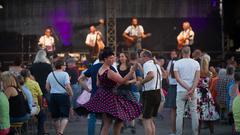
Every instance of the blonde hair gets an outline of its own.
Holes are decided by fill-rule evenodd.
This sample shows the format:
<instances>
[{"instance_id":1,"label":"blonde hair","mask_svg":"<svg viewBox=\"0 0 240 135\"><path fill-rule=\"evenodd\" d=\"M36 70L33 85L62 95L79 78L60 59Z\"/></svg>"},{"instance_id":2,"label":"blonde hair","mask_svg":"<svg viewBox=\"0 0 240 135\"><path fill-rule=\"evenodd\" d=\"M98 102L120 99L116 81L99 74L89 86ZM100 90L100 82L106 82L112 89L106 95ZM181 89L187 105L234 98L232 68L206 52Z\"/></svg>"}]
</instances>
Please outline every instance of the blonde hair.
<instances>
[{"instance_id":1,"label":"blonde hair","mask_svg":"<svg viewBox=\"0 0 240 135\"><path fill-rule=\"evenodd\" d=\"M50 65L50 61L48 60L46 52L43 50L39 50L36 55L35 58L34 63L39 63L40 62L45 63L49 63Z\"/></svg>"},{"instance_id":2,"label":"blonde hair","mask_svg":"<svg viewBox=\"0 0 240 135\"><path fill-rule=\"evenodd\" d=\"M3 87L6 88L11 86L14 87L18 87L18 85L14 76L11 72L7 71L6 71L2 73L1 76L1 80L3 83Z\"/></svg>"},{"instance_id":3,"label":"blonde hair","mask_svg":"<svg viewBox=\"0 0 240 135\"><path fill-rule=\"evenodd\" d=\"M207 57L203 57L201 60L200 69L200 76L207 77L205 76L209 76L209 59Z\"/></svg>"}]
</instances>

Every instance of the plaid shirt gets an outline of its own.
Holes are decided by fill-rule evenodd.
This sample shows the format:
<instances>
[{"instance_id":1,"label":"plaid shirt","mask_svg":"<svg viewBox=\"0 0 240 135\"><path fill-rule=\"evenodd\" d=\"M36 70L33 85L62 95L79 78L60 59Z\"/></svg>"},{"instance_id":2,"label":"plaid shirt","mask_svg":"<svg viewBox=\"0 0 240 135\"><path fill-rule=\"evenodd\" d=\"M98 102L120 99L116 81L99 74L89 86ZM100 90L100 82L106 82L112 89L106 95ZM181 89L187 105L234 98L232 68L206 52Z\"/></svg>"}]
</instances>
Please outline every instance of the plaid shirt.
<instances>
[{"instance_id":1,"label":"plaid shirt","mask_svg":"<svg viewBox=\"0 0 240 135\"><path fill-rule=\"evenodd\" d=\"M217 100L220 105L226 107L227 105L226 106L227 100L226 102L227 98L227 93L228 95L227 90L227 88L229 84L233 79L233 78L229 76L227 76L219 78L216 85L217 95Z\"/></svg>"}]
</instances>

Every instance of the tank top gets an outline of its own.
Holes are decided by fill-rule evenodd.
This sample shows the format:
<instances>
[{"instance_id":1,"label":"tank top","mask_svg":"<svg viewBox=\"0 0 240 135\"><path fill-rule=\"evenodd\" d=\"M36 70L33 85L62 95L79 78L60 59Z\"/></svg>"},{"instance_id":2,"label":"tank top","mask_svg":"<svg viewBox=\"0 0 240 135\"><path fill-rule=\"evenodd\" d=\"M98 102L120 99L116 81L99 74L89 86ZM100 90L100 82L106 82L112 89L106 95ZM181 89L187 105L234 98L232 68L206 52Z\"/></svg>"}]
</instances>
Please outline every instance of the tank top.
<instances>
[{"instance_id":1,"label":"tank top","mask_svg":"<svg viewBox=\"0 0 240 135\"><path fill-rule=\"evenodd\" d=\"M120 70L120 65L117 66L117 67L119 74L123 77L124 77L130 72L130 68L129 67L125 70ZM128 85L122 84L124 85L121 85L117 88L120 90L131 90L131 85L130 84Z\"/></svg>"},{"instance_id":2,"label":"tank top","mask_svg":"<svg viewBox=\"0 0 240 135\"><path fill-rule=\"evenodd\" d=\"M18 94L17 96L11 97L9 99L10 113L10 117L21 117L27 114L28 112L26 105L28 106L24 96L22 92L17 88L13 87L17 92Z\"/></svg>"}]
</instances>

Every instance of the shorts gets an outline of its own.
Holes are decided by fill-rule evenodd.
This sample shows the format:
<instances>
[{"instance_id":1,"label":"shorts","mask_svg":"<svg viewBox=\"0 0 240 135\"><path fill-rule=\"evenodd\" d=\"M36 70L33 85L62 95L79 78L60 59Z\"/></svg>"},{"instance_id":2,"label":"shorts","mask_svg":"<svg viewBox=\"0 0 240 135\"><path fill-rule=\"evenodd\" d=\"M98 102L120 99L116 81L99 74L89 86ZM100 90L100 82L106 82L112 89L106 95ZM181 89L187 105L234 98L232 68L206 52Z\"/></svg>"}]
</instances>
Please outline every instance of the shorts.
<instances>
[{"instance_id":1,"label":"shorts","mask_svg":"<svg viewBox=\"0 0 240 135\"><path fill-rule=\"evenodd\" d=\"M169 87L167 93L165 104L165 107L168 108L176 108L176 100L177 90L177 86L175 85L169 85Z\"/></svg>"},{"instance_id":2,"label":"shorts","mask_svg":"<svg viewBox=\"0 0 240 135\"><path fill-rule=\"evenodd\" d=\"M70 103L70 99L68 95L66 94L51 94L50 97L50 111L53 119L66 118L67 118L69 117L70 105L71 107Z\"/></svg>"},{"instance_id":3,"label":"shorts","mask_svg":"<svg viewBox=\"0 0 240 135\"><path fill-rule=\"evenodd\" d=\"M144 91L142 94L143 111L143 118L148 119L152 117L156 117L158 113L158 109L160 104L161 98L160 93L161 95L160 90L153 90L149 91Z\"/></svg>"}]
</instances>

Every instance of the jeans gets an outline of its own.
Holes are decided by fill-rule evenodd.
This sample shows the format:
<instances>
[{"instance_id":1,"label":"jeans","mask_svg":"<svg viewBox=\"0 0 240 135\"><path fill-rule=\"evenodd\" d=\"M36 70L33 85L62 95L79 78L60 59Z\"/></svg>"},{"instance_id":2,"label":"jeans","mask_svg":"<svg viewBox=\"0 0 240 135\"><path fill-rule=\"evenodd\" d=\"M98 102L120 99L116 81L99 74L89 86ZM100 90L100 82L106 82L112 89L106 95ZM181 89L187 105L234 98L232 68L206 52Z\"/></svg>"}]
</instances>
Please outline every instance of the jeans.
<instances>
[{"instance_id":1,"label":"jeans","mask_svg":"<svg viewBox=\"0 0 240 135\"><path fill-rule=\"evenodd\" d=\"M10 115L10 123L23 122L25 122L29 120L31 116L30 114L25 114L24 116L18 117L11 117Z\"/></svg>"},{"instance_id":2,"label":"jeans","mask_svg":"<svg viewBox=\"0 0 240 135\"><path fill-rule=\"evenodd\" d=\"M130 54L136 54L136 56L138 56L140 52L138 51L142 50L141 39L139 39L135 42L137 43L134 43L129 47L128 52Z\"/></svg>"},{"instance_id":3,"label":"jeans","mask_svg":"<svg viewBox=\"0 0 240 135\"><path fill-rule=\"evenodd\" d=\"M185 100L185 97L187 93L187 91L185 92L177 92L176 104L177 108L176 113L177 113L176 122L176 135L182 135L183 121L183 114L184 116L186 102L188 102L190 109L191 116L192 122L192 135L198 135L198 130L199 122L197 112L197 106L196 91L194 94L191 98L191 100Z\"/></svg>"},{"instance_id":4,"label":"jeans","mask_svg":"<svg viewBox=\"0 0 240 135\"><path fill-rule=\"evenodd\" d=\"M81 92L81 88L79 84L78 86L77 82L76 84L72 84L71 87L73 92L73 96L71 100L71 106L74 108L78 107L77 106L77 102L76 101L79 96Z\"/></svg>"},{"instance_id":5,"label":"jeans","mask_svg":"<svg viewBox=\"0 0 240 135\"><path fill-rule=\"evenodd\" d=\"M95 135L95 131L96 121L96 114L95 113L91 113L89 114L88 123L88 135Z\"/></svg>"},{"instance_id":6,"label":"jeans","mask_svg":"<svg viewBox=\"0 0 240 135\"><path fill-rule=\"evenodd\" d=\"M38 120L38 124L37 129L38 127L38 135L42 135L45 131L44 128L44 124L46 120L46 115L42 109L41 109L38 115L36 116Z\"/></svg>"},{"instance_id":7,"label":"jeans","mask_svg":"<svg viewBox=\"0 0 240 135\"><path fill-rule=\"evenodd\" d=\"M140 92L132 92L134 96L135 97L137 102L139 103L140 101Z\"/></svg>"}]
</instances>

